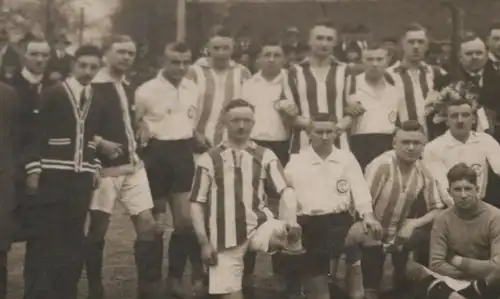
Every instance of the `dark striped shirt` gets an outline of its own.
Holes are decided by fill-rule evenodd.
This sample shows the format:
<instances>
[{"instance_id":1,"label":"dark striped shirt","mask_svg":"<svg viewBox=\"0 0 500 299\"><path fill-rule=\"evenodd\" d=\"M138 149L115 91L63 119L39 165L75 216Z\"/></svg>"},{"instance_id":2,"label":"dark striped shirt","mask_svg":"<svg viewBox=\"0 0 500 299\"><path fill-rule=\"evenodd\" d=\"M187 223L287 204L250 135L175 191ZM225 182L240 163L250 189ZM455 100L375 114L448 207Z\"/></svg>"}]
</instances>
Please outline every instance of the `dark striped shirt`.
<instances>
[{"instance_id":1,"label":"dark striped shirt","mask_svg":"<svg viewBox=\"0 0 500 299\"><path fill-rule=\"evenodd\" d=\"M273 218L271 211L267 208L265 186L271 184L279 194L287 187L285 180L282 167L275 154L270 150L251 142L247 148L240 150L231 149L224 142L198 158L191 198L192 202L196 202L206 204L206 225L208 229L210 242L219 251L243 244L254 230L268 219Z\"/></svg>"}]
</instances>

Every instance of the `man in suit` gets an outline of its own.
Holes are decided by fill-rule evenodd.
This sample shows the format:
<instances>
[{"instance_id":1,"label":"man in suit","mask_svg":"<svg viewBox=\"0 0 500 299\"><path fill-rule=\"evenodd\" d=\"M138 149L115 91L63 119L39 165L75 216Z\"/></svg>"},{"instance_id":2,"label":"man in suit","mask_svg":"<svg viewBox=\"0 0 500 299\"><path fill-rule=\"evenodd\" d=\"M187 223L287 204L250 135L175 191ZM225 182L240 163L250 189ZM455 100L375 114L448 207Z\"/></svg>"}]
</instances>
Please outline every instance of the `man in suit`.
<instances>
[{"instance_id":1,"label":"man in suit","mask_svg":"<svg viewBox=\"0 0 500 299\"><path fill-rule=\"evenodd\" d=\"M490 52L489 56L484 42L476 35L472 33L467 33L463 38L461 42L460 53L460 61L462 73L462 79L475 85L479 91L479 97L478 102L485 109L489 127L487 131L498 141L500 140L500 118L499 114L500 108L500 103L498 99L500 96L500 87L498 83L500 79L500 75L495 67L495 61L496 57L494 52L500 52L498 48L500 48L495 41L500 38L500 26L496 29L496 25L491 27L488 39L488 44L490 48ZM489 173L485 201L497 207L500 207L500 178L494 174L490 167Z\"/></svg>"},{"instance_id":2,"label":"man in suit","mask_svg":"<svg viewBox=\"0 0 500 299\"><path fill-rule=\"evenodd\" d=\"M18 116L19 110L19 101L15 90L3 83L0 83L0 180L0 299L5 299L7 292L7 252L9 251L12 240L14 224L15 195L14 180L16 170L16 166L17 140L18 134L17 134L19 118Z\"/></svg>"},{"instance_id":3,"label":"man in suit","mask_svg":"<svg viewBox=\"0 0 500 299\"><path fill-rule=\"evenodd\" d=\"M67 48L71 43L65 34L60 34L56 39L55 43L53 47L51 59L49 60L49 64L47 68L47 74L50 80L54 82L61 82L69 75L71 67L72 56L66 52Z\"/></svg>"},{"instance_id":4,"label":"man in suit","mask_svg":"<svg viewBox=\"0 0 500 299\"><path fill-rule=\"evenodd\" d=\"M21 67L21 60L20 56L17 51L13 49L9 42L9 35L5 27L5 22L0 19L0 81L5 83L9 83L15 71Z\"/></svg>"}]
</instances>

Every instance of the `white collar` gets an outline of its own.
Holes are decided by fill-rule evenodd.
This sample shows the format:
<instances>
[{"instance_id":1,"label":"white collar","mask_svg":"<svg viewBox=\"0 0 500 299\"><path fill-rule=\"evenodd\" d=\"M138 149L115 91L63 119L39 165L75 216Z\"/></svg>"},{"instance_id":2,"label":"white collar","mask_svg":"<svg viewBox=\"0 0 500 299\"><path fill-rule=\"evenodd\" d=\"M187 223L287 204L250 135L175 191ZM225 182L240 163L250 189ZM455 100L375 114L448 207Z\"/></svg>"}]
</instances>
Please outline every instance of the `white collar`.
<instances>
[{"instance_id":1,"label":"white collar","mask_svg":"<svg viewBox=\"0 0 500 299\"><path fill-rule=\"evenodd\" d=\"M66 79L66 82L70 88L80 91L86 87L88 86L86 86L81 84L75 77L71 76Z\"/></svg>"},{"instance_id":2,"label":"white collar","mask_svg":"<svg viewBox=\"0 0 500 299\"><path fill-rule=\"evenodd\" d=\"M169 88L177 89L178 88L182 88L184 89L189 87L187 83L188 78L187 80L185 77L181 79L181 82L180 82L178 87L175 86L168 80L163 76L163 70L160 70L157 75L156 78L159 82L163 84L167 84Z\"/></svg>"},{"instance_id":3,"label":"white collar","mask_svg":"<svg viewBox=\"0 0 500 299\"><path fill-rule=\"evenodd\" d=\"M256 74L254 75L254 79L258 82L265 82L274 85L282 84L284 78L286 73L286 70L281 70L279 74L274 78L270 81L263 77L262 75L262 71L260 71Z\"/></svg>"},{"instance_id":4,"label":"white collar","mask_svg":"<svg viewBox=\"0 0 500 299\"><path fill-rule=\"evenodd\" d=\"M23 68L21 72L22 77L32 84L40 84L43 78L43 74L35 74L30 71L26 68Z\"/></svg>"},{"instance_id":5,"label":"white collar","mask_svg":"<svg viewBox=\"0 0 500 299\"><path fill-rule=\"evenodd\" d=\"M478 142L478 140L476 132L472 131L470 133L469 137L465 143L462 142L458 140L451 134L450 130L447 130L444 134L443 136L447 142L445 143L449 146L454 146L460 144L465 144L474 143Z\"/></svg>"},{"instance_id":6,"label":"white collar","mask_svg":"<svg viewBox=\"0 0 500 299\"><path fill-rule=\"evenodd\" d=\"M358 88L364 91L373 96L375 95L374 92L375 89L366 81L365 71L357 76L356 80L359 85L358 84L359 87ZM392 85L388 83L384 75L383 80L384 85L383 87L384 92L386 89L391 87Z\"/></svg>"},{"instance_id":7,"label":"white collar","mask_svg":"<svg viewBox=\"0 0 500 299\"><path fill-rule=\"evenodd\" d=\"M315 151L312 146L310 146L306 149L305 149L304 153L312 165L324 163L322 162L328 162L339 163L340 161L338 154L339 153L339 149L334 146L332 146L332 152L324 159L321 158Z\"/></svg>"},{"instance_id":8,"label":"white collar","mask_svg":"<svg viewBox=\"0 0 500 299\"><path fill-rule=\"evenodd\" d=\"M92 82L95 83L122 83L127 85L129 84L127 80L126 81L125 76L122 76L122 78L117 80L118 79L113 78L110 73L108 68L104 67L106 68L103 68L97 73Z\"/></svg>"}]
</instances>

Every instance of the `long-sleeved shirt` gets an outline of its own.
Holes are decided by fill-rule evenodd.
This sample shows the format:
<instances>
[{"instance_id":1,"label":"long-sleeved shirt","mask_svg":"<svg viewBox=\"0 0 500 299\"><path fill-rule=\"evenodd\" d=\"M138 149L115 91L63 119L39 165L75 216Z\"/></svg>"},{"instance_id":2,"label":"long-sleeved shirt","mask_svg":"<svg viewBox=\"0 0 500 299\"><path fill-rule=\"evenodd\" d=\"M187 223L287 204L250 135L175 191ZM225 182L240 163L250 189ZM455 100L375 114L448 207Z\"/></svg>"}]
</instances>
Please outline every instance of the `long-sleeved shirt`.
<instances>
[{"instance_id":1,"label":"long-sleeved shirt","mask_svg":"<svg viewBox=\"0 0 500 299\"><path fill-rule=\"evenodd\" d=\"M367 183L364 178L361 168L351 152L334 147L329 156L324 159L320 158L311 146L309 148L293 156L285 169L285 175L289 184L293 188L296 193L298 204L298 215L320 215L345 212L350 210L353 206L360 215L364 215L373 212L372 205L372 199Z\"/></svg>"},{"instance_id":2,"label":"long-sleeved shirt","mask_svg":"<svg viewBox=\"0 0 500 299\"><path fill-rule=\"evenodd\" d=\"M480 202L478 209L474 214L466 218L460 216L455 207L450 208L435 220L431 234L430 265L431 270L439 274L451 277L457 279L467 279L471 280L486 277L496 263L500 262L500 210L484 202ZM450 264L450 259L452 255L462 256L463 260L459 267Z\"/></svg>"},{"instance_id":3,"label":"long-sleeved shirt","mask_svg":"<svg viewBox=\"0 0 500 299\"><path fill-rule=\"evenodd\" d=\"M485 133L475 132L471 132L470 136L466 142L464 143L454 138L448 130L446 133L427 144L424 151L423 156L424 163L432 172L439 184L441 188L448 188L448 183L446 174L453 166L459 163L465 163L474 169L478 175L478 184L480 191L480 197L484 199L488 178L488 165L498 175L500 175L500 146L494 138ZM448 205L452 202L451 198L445 198L444 200ZM442 194L447 194L446 190L442 189Z\"/></svg>"}]
</instances>

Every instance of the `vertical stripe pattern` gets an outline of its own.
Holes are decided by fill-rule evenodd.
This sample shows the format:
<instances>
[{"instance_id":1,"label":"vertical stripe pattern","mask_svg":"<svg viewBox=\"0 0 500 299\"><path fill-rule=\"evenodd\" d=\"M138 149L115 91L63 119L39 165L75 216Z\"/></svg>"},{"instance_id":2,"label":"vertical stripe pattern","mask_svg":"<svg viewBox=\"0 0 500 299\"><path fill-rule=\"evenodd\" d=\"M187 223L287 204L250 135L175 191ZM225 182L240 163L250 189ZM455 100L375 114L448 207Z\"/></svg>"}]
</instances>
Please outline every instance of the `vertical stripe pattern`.
<instances>
[{"instance_id":1,"label":"vertical stripe pattern","mask_svg":"<svg viewBox=\"0 0 500 299\"><path fill-rule=\"evenodd\" d=\"M424 199L428 209L441 208L443 204L437 192L434 181L427 170L422 166L421 161L416 162L413 169L406 182L403 182L403 178L399 169L394 151L390 151L383 154L374 160L367 166L365 175L369 184L374 204L374 215L380 222L383 229L385 241L389 241L394 238L397 231L409 215L415 202L424 194Z\"/></svg>"},{"instance_id":2,"label":"vertical stripe pattern","mask_svg":"<svg viewBox=\"0 0 500 299\"><path fill-rule=\"evenodd\" d=\"M199 157L197 169L192 192L191 200L209 205L206 210L210 210L208 224L211 243L218 249L225 249L234 247L243 243L251 232L268 219L274 217L266 205L265 183L269 180L279 193L286 187L283 171L274 153L253 143L249 147L238 152L233 149L227 148L223 142L222 144ZM210 184L203 184L203 173L210 178ZM210 198L205 202L203 198ZM200 168L206 170L201 172Z\"/></svg>"},{"instance_id":3,"label":"vertical stripe pattern","mask_svg":"<svg viewBox=\"0 0 500 299\"><path fill-rule=\"evenodd\" d=\"M344 102L345 98L346 70L345 66L339 65L335 62L332 63L324 81L319 81L312 71L309 62L305 62L290 71L289 82L290 87L294 100L299 108L300 115L309 118L314 118L319 114L328 113L334 121L340 120L343 116ZM297 153L300 149L307 148L309 144L309 139L307 135L304 131L295 130L293 133L291 149L291 153ZM341 136L343 147L347 146L347 140L344 134Z\"/></svg>"},{"instance_id":4,"label":"vertical stripe pattern","mask_svg":"<svg viewBox=\"0 0 500 299\"><path fill-rule=\"evenodd\" d=\"M409 120L416 120L418 121L417 109L415 99L414 87L411 78L406 69L401 69L400 74L403 85L405 101Z\"/></svg>"}]
</instances>

